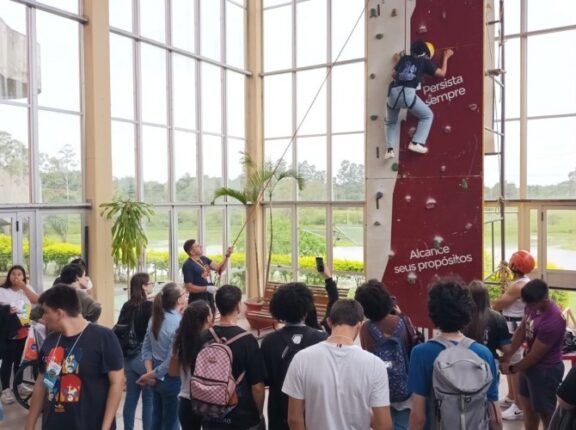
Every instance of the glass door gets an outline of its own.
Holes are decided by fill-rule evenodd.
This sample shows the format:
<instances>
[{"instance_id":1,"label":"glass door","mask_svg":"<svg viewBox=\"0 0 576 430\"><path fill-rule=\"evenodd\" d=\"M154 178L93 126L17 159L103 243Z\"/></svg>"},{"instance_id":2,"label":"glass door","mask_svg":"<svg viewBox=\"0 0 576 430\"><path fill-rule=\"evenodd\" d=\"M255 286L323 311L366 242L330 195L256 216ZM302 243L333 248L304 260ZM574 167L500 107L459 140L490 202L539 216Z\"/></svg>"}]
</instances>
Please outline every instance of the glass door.
<instances>
[{"instance_id":1,"label":"glass door","mask_svg":"<svg viewBox=\"0 0 576 430\"><path fill-rule=\"evenodd\" d=\"M18 264L23 266L27 272L30 284L37 285L35 281L39 273L38 266L35 262L36 261L35 230L35 212L0 212L0 282L4 281L7 272L12 265Z\"/></svg>"}]
</instances>

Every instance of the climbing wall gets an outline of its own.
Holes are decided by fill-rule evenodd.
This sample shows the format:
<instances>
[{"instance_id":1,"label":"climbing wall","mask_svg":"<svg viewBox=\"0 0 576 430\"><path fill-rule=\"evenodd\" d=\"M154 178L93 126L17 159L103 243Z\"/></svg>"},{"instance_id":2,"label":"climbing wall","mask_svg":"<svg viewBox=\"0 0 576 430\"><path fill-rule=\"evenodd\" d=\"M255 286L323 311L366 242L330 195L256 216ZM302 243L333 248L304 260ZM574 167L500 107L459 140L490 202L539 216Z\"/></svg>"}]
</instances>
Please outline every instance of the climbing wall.
<instances>
[{"instance_id":1,"label":"climbing wall","mask_svg":"<svg viewBox=\"0 0 576 430\"><path fill-rule=\"evenodd\" d=\"M457 274L467 281L482 277L483 127L483 68L484 4L482 0L369 0L367 12L367 100L366 201L366 268L368 277L382 279L392 293L397 296L399 305L419 326L430 326L426 309L428 285L435 275ZM409 49L410 44L418 39L432 42L436 49L433 61L440 65L444 48L452 48L455 53L449 62L446 78L425 77L418 94L433 110L435 118L428 140L429 154L421 155L408 151L407 147L417 122L410 114L401 117L400 142L394 159L383 160L386 149L384 124L387 89L392 77L394 53Z\"/></svg>"}]
</instances>

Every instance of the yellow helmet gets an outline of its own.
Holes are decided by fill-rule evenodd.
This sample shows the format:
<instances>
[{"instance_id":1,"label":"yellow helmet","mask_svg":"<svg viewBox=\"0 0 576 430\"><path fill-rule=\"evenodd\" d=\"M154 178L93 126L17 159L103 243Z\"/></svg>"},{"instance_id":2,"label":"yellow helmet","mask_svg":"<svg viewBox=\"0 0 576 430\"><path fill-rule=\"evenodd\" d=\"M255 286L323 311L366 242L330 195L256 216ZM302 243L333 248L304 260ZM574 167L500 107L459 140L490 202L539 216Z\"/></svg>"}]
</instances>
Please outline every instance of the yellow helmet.
<instances>
[{"instance_id":1,"label":"yellow helmet","mask_svg":"<svg viewBox=\"0 0 576 430\"><path fill-rule=\"evenodd\" d=\"M425 42L426 45L430 54L429 57L429 58L433 58L434 56L435 50L434 45L430 42L426 41L428 42Z\"/></svg>"}]
</instances>

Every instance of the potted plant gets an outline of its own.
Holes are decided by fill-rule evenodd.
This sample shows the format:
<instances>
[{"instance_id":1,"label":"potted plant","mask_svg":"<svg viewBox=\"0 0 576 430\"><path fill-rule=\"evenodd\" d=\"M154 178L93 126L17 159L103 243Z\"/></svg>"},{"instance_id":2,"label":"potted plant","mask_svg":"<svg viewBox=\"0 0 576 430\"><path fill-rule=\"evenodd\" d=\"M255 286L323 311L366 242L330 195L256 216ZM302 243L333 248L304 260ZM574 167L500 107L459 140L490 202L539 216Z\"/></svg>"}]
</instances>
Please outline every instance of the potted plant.
<instances>
[{"instance_id":1,"label":"potted plant","mask_svg":"<svg viewBox=\"0 0 576 430\"><path fill-rule=\"evenodd\" d=\"M287 169L280 165L274 166L269 161L260 169L248 154L245 153L242 161L246 172L246 178L245 185L243 190L237 190L232 188L224 187L216 189L212 202L213 204L218 197L228 197L234 199L253 211L259 210L264 196L267 195L270 207L268 220L270 231L270 238L268 248L267 261L264 276L264 285L268 280L270 272L273 244L273 209L272 204L274 191L278 183L287 179L296 179L299 190L303 189L305 185L305 178L294 169ZM255 236L254 239L254 247L256 255L257 279L260 295L264 287L260 281L260 274L258 252L258 244ZM245 302L248 307L253 306L258 309L264 305L260 296L255 299L253 298L249 299Z\"/></svg>"},{"instance_id":2,"label":"potted plant","mask_svg":"<svg viewBox=\"0 0 576 430\"><path fill-rule=\"evenodd\" d=\"M144 255L145 250L148 240L143 228L143 224L145 220L149 221L154 212L152 206L146 203L128 199L126 200L118 200L108 203L104 203L99 206L102 208L101 216L114 221L112 228L112 254L115 264L124 266L127 270L127 283L130 279L131 271L135 270Z\"/></svg>"}]
</instances>

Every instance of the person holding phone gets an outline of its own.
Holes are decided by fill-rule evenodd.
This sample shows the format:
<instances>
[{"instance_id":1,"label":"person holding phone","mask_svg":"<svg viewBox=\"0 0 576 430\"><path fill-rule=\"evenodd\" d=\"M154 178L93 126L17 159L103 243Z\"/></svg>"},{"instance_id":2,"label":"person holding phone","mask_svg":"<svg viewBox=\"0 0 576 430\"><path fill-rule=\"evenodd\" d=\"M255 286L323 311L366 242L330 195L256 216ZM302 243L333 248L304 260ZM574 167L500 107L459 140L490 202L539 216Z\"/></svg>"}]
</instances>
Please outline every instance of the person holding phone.
<instances>
[{"instance_id":1,"label":"person holding phone","mask_svg":"<svg viewBox=\"0 0 576 430\"><path fill-rule=\"evenodd\" d=\"M318 317L316 307L313 305L305 320L305 324L310 327L326 331L329 335L331 332L331 328L328 323L327 319L334 304L339 298L337 286L336 282L333 279L330 270L325 265L322 257L316 257L316 268L318 272L322 274L325 280L325 287L328 297L328 302L326 310L326 313L320 323L318 323Z\"/></svg>"}]
</instances>

